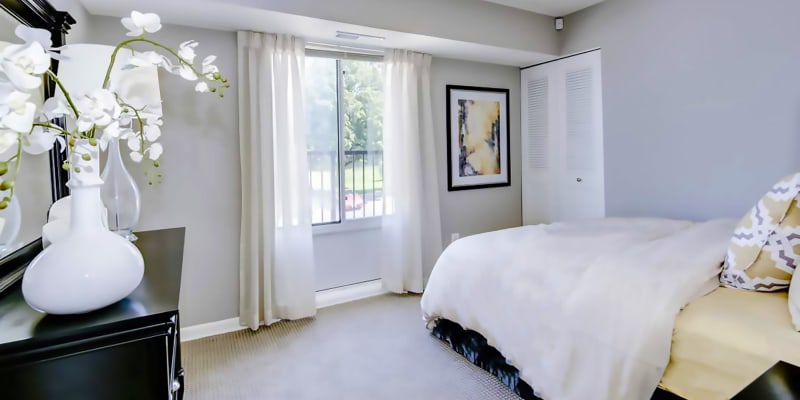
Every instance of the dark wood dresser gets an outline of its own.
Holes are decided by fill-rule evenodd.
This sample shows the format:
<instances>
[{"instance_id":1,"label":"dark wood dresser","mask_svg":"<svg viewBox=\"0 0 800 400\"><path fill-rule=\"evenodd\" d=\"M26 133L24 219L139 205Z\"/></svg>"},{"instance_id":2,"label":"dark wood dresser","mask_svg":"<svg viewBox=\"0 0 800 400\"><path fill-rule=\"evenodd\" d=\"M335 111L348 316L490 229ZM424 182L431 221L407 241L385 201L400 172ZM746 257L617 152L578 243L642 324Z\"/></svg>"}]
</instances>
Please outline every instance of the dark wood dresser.
<instances>
[{"instance_id":1,"label":"dark wood dresser","mask_svg":"<svg viewBox=\"0 0 800 400\"><path fill-rule=\"evenodd\" d=\"M45 315L31 309L24 301L19 284L0 297L0 398L9 400L72 399L88 400L99 399L138 400L183 399L184 377L181 362L178 307L185 229L177 228L137 233L139 238L134 244L140 249L145 261L145 272L143 282L129 297L113 305L87 314L63 316Z\"/></svg>"}]
</instances>

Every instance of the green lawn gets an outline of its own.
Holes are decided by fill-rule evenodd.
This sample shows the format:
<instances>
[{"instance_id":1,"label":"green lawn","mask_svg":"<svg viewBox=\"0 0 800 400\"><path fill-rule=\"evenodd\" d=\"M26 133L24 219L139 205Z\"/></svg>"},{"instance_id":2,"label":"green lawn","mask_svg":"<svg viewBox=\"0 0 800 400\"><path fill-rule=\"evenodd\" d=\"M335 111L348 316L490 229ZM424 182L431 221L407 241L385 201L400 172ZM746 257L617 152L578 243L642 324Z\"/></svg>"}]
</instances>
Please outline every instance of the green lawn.
<instances>
[{"instance_id":1,"label":"green lawn","mask_svg":"<svg viewBox=\"0 0 800 400\"><path fill-rule=\"evenodd\" d=\"M359 165L354 168L347 168L345 171L345 188L362 194L367 192L378 191L382 191L382 175L380 166L376 165L374 169L368 165L363 168Z\"/></svg>"},{"instance_id":2,"label":"green lawn","mask_svg":"<svg viewBox=\"0 0 800 400\"><path fill-rule=\"evenodd\" d=\"M376 165L374 171L370 165L362 169L361 166L346 169L344 175L344 187L349 190L362 194L370 192L383 190L383 178L380 167ZM329 171L317 171L311 170L311 188L314 190L330 190L330 181L331 177Z\"/></svg>"}]
</instances>

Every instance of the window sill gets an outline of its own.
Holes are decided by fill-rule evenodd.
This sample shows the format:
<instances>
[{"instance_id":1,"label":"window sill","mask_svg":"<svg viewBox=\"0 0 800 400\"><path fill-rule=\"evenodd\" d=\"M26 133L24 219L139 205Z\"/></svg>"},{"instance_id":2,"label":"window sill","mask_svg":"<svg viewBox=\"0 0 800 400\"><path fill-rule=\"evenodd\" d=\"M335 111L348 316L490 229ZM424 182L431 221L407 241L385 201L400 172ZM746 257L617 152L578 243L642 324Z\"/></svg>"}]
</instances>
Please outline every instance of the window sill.
<instances>
[{"instance_id":1,"label":"window sill","mask_svg":"<svg viewBox=\"0 0 800 400\"><path fill-rule=\"evenodd\" d=\"M370 217L351 220L346 220L339 223L312 226L312 232L314 236L318 236L352 232L375 230L380 230L381 226L381 217Z\"/></svg>"}]
</instances>

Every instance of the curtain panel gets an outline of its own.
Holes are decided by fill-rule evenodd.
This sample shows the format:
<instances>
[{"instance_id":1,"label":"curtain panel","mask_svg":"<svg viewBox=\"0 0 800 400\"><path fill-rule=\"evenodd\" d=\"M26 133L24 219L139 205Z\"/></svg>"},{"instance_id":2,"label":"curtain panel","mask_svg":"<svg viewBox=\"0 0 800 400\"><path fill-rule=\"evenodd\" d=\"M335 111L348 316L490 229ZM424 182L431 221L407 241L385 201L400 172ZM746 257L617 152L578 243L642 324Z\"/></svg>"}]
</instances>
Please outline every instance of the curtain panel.
<instances>
[{"instance_id":1,"label":"curtain panel","mask_svg":"<svg viewBox=\"0 0 800 400\"><path fill-rule=\"evenodd\" d=\"M431 267L442 251L442 246L435 147L431 99L431 55L402 50L392 50L385 55L384 88L385 96L383 126L384 156L384 214L381 232L381 276L384 288L395 293L422 293L425 266Z\"/></svg>"},{"instance_id":2,"label":"curtain panel","mask_svg":"<svg viewBox=\"0 0 800 400\"><path fill-rule=\"evenodd\" d=\"M303 100L304 40L290 36L241 31L237 34L239 70L239 120L242 193L240 261L240 323L255 330L262 324L270 324L281 319L297 319L312 316L316 313L314 282L313 240L311 227L305 116Z\"/></svg>"}]
</instances>

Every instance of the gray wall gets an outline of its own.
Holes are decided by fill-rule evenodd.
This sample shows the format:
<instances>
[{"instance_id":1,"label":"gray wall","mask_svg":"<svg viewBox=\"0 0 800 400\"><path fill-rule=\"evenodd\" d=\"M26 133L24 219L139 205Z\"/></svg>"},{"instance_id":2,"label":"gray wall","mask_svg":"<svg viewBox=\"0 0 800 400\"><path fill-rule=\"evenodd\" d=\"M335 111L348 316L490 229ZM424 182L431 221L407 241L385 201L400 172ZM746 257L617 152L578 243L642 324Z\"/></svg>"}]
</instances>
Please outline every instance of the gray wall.
<instances>
[{"instance_id":1,"label":"gray wall","mask_svg":"<svg viewBox=\"0 0 800 400\"><path fill-rule=\"evenodd\" d=\"M72 26L68 32L67 39L68 42L77 43L83 43L87 42L90 28L88 23L86 23L91 16L80 2L79 0L50 0L50 3L58 10L68 12L78 23Z\"/></svg>"},{"instance_id":2,"label":"gray wall","mask_svg":"<svg viewBox=\"0 0 800 400\"><path fill-rule=\"evenodd\" d=\"M724 216L739 217L778 179L800 169L800 79L796 78L800 69L800 53L798 49L800 3L795 0L730 1L726 0L610 0L567 17L562 39L562 55L598 46L603 48L604 117L606 193L607 214L613 216L637 216L644 215L701 219Z\"/></svg>"},{"instance_id":3,"label":"gray wall","mask_svg":"<svg viewBox=\"0 0 800 400\"><path fill-rule=\"evenodd\" d=\"M521 204L521 187L520 172L521 164L520 139L520 73L518 68L448 59L434 58L432 68L432 99L435 130L440 202L443 242L444 247L450 243L450 235L457 232L463 237L468 235L522 225ZM510 89L510 139L511 187L506 187L448 192L446 154L447 141L446 122L446 88L447 84L473 86L478 86ZM430 271L425 272L426 279Z\"/></svg>"},{"instance_id":4,"label":"gray wall","mask_svg":"<svg viewBox=\"0 0 800 400\"><path fill-rule=\"evenodd\" d=\"M193 84L178 77L161 72L160 81L164 114L161 141L165 149L159 170L164 174L163 183L148 187L141 165L127 162L129 169L138 182L142 193L142 210L139 230L147 230L180 226L187 227L180 304L182 325L186 326L230 318L238 316L239 286L239 224L241 201L237 98L237 58L235 33L166 25L152 38L174 47L185 40L198 40L198 60L211 53L217 56L217 64L232 86L223 99L209 93L194 93ZM90 41L113 45L124 39L125 30L117 18L93 16L89 21L79 21L91 26Z\"/></svg>"}]
</instances>

